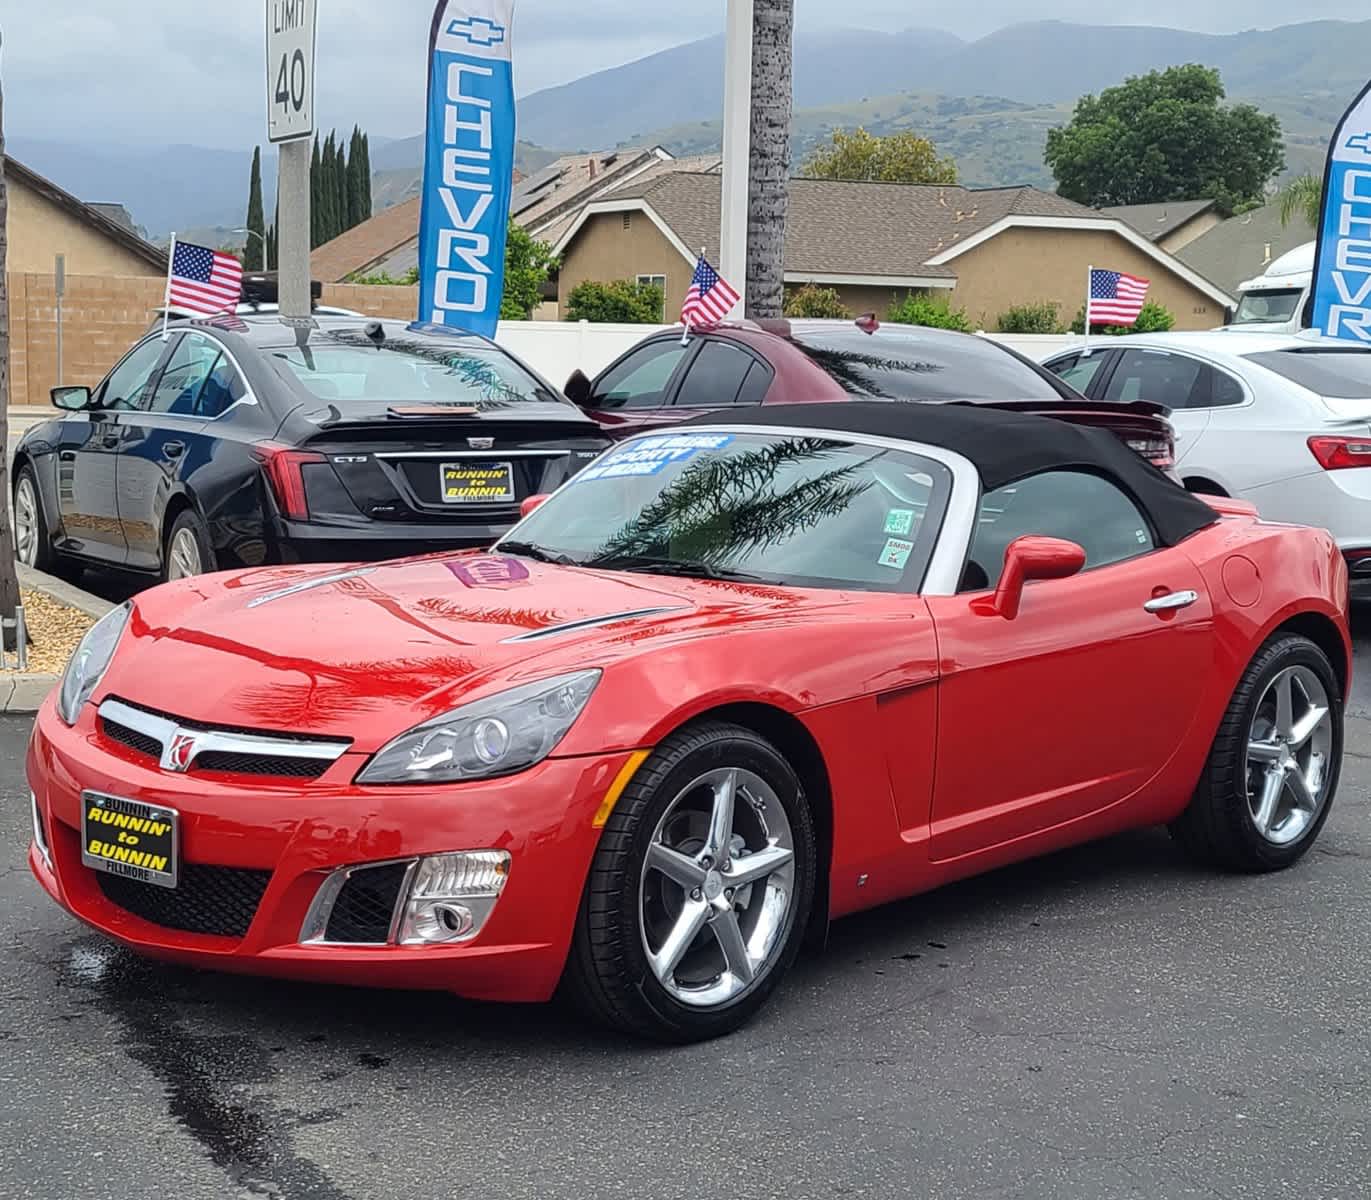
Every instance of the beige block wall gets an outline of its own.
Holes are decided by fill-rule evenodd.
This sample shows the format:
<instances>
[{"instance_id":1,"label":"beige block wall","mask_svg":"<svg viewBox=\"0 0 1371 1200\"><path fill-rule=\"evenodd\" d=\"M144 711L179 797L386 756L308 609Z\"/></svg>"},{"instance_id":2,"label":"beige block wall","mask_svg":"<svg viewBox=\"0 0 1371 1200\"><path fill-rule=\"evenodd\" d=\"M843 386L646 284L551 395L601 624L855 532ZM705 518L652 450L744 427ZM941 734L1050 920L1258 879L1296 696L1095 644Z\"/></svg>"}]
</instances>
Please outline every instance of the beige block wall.
<instances>
[{"instance_id":1,"label":"beige block wall","mask_svg":"<svg viewBox=\"0 0 1371 1200\"><path fill-rule=\"evenodd\" d=\"M72 275L159 276L157 268L113 239L74 216L11 176L8 182L7 265L11 272L52 274L56 254L65 254L67 274Z\"/></svg>"},{"instance_id":2,"label":"beige block wall","mask_svg":"<svg viewBox=\"0 0 1371 1200\"><path fill-rule=\"evenodd\" d=\"M1175 315L1177 330L1209 329L1223 323L1223 307L1120 236L1107 231L1012 228L949 262L959 278L952 296L953 305L964 308L973 325L993 332L998 326L998 316L1012 305L1048 300L1058 302L1062 323L1069 326L1084 302L1088 267L1118 270L1151 279L1149 298L1162 304Z\"/></svg>"},{"instance_id":3,"label":"beige block wall","mask_svg":"<svg viewBox=\"0 0 1371 1200\"><path fill-rule=\"evenodd\" d=\"M132 277L68 275L63 305L62 384L95 386L130 345L147 331L164 296L164 281L159 277ZM54 283L50 272L32 273L11 272L8 276L11 349L10 398L11 405L48 405L50 389L58 384L57 307Z\"/></svg>"},{"instance_id":4,"label":"beige block wall","mask_svg":"<svg viewBox=\"0 0 1371 1200\"><path fill-rule=\"evenodd\" d=\"M666 311L669 320L674 320L684 303L694 269L645 214L635 212L602 214L590 218L565 256L559 279L559 306L564 313L570 294L576 286L585 281L609 282L620 279L634 280L638 275L666 275ZM630 218L630 228L624 229L624 215Z\"/></svg>"},{"instance_id":5,"label":"beige block wall","mask_svg":"<svg viewBox=\"0 0 1371 1200\"><path fill-rule=\"evenodd\" d=\"M344 284L324 284L320 303L329 306L340 307L360 312L370 317L414 321L418 311L418 286L399 286Z\"/></svg>"}]
</instances>

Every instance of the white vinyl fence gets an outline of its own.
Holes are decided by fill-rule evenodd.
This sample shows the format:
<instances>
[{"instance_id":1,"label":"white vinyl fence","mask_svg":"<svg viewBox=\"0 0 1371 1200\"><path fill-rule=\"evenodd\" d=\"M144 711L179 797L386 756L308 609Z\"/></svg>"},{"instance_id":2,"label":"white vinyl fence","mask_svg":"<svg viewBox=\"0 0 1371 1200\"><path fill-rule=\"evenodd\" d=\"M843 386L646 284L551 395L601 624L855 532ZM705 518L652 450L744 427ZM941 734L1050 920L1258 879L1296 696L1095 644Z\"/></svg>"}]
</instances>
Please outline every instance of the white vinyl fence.
<instances>
[{"instance_id":1,"label":"white vinyl fence","mask_svg":"<svg viewBox=\"0 0 1371 1200\"><path fill-rule=\"evenodd\" d=\"M558 388L563 386L572 372L579 369L592 378L638 341L670 327L648 325L572 323L528 321L500 323L495 340ZM1027 335L983 334L1011 347L1037 362L1060 350L1082 342L1080 335Z\"/></svg>"}]
</instances>

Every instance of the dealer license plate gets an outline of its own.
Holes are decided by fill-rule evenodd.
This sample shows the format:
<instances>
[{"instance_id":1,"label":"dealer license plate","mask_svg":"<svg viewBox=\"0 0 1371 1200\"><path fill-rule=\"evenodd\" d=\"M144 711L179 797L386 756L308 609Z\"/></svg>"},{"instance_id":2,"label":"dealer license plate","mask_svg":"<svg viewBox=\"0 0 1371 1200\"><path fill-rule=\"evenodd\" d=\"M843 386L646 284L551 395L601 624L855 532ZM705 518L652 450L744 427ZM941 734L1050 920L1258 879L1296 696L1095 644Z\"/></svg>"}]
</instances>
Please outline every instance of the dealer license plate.
<instances>
[{"instance_id":1,"label":"dealer license plate","mask_svg":"<svg viewBox=\"0 0 1371 1200\"><path fill-rule=\"evenodd\" d=\"M467 463L442 464L440 479L441 496L445 504L491 503L512 502L515 498L512 463L507 462Z\"/></svg>"},{"instance_id":2,"label":"dealer license plate","mask_svg":"<svg viewBox=\"0 0 1371 1200\"><path fill-rule=\"evenodd\" d=\"M178 877L178 814L170 808L86 791L82 797L82 861L87 867L162 887L175 888Z\"/></svg>"}]
</instances>

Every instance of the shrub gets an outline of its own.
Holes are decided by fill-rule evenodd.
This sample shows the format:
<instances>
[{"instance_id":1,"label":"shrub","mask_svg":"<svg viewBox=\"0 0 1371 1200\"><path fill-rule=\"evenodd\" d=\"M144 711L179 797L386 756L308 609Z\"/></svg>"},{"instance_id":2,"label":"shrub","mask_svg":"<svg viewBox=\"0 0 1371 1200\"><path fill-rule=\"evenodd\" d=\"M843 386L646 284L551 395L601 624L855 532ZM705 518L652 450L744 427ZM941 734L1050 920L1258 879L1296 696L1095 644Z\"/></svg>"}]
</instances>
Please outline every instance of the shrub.
<instances>
[{"instance_id":1,"label":"shrub","mask_svg":"<svg viewBox=\"0 0 1371 1200\"><path fill-rule=\"evenodd\" d=\"M963 309L954 309L945 297L934 298L926 295L911 292L904 299L893 304L888 313L888 320L893 323L925 326L971 333L972 328Z\"/></svg>"},{"instance_id":2,"label":"shrub","mask_svg":"<svg viewBox=\"0 0 1371 1200\"><path fill-rule=\"evenodd\" d=\"M658 285L639 284L628 280L617 280L607 283L587 280L577 285L569 295L564 320L569 321L585 321L599 323L662 324L665 298L663 291Z\"/></svg>"},{"instance_id":3,"label":"shrub","mask_svg":"<svg viewBox=\"0 0 1371 1200\"><path fill-rule=\"evenodd\" d=\"M784 308L784 315L789 318L846 319L852 316L835 289L817 287L811 282L787 293Z\"/></svg>"},{"instance_id":4,"label":"shrub","mask_svg":"<svg viewBox=\"0 0 1371 1200\"><path fill-rule=\"evenodd\" d=\"M1144 304L1137 322L1131 327L1093 325L1090 333L1108 336L1121 336L1131 334L1159 332L1167 332L1174 328L1175 316L1163 306L1153 301L1149 301ZM1085 332L1085 310L1083 305L1071 326L1071 333L1081 334Z\"/></svg>"},{"instance_id":5,"label":"shrub","mask_svg":"<svg viewBox=\"0 0 1371 1200\"><path fill-rule=\"evenodd\" d=\"M1058 334L1065 331L1059 318L1059 305L1052 301L1040 301L1013 306L1000 315L997 322L999 332L1014 334Z\"/></svg>"}]
</instances>

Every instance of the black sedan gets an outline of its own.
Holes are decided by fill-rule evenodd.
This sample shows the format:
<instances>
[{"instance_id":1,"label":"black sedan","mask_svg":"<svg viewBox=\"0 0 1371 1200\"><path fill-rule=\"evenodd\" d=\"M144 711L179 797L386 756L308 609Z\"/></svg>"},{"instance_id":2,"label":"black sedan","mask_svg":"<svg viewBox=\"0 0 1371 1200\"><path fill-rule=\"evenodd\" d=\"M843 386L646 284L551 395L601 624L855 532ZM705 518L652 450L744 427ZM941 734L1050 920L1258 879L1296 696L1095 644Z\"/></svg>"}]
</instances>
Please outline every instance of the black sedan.
<instances>
[{"instance_id":1,"label":"black sedan","mask_svg":"<svg viewBox=\"0 0 1371 1200\"><path fill-rule=\"evenodd\" d=\"M41 570L72 574L87 566L113 567L169 578L270 563L371 560L490 543L517 521L522 499L554 489L598 455L609 442L593 421L522 364L488 340L434 326L327 316L295 324L268 315L173 323L165 340L159 328L134 346L97 388L65 387L52 393L61 415L28 431L18 446L14 467L14 508L20 560Z\"/></svg>"}]
</instances>

